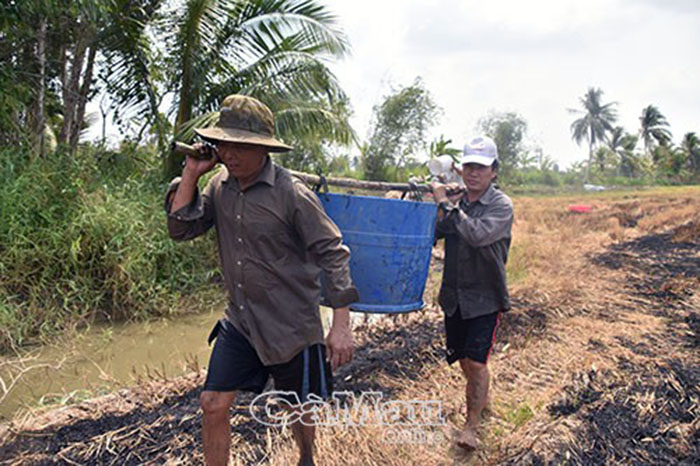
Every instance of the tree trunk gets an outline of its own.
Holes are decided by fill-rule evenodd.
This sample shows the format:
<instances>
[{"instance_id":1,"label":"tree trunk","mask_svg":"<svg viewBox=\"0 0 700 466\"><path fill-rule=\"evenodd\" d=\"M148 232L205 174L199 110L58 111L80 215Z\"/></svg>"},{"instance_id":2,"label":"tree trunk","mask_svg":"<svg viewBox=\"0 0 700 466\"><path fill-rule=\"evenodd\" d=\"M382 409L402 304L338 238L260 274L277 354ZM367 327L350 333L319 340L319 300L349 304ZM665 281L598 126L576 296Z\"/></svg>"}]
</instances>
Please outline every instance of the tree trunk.
<instances>
[{"instance_id":1,"label":"tree trunk","mask_svg":"<svg viewBox=\"0 0 700 466\"><path fill-rule=\"evenodd\" d=\"M76 150L80 135L83 126L85 115L85 110L92 81L92 77L96 52L97 48L92 44L89 51L87 65L82 80L77 103L76 117L71 132L69 142L71 154Z\"/></svg>"},{"instance_id":2,"label":"tree trunk","mask_svg":"<svg viewBox=\"0 0 700 466\"><path fill-rule=\"evenodd\" d=\"M102 119L101 142L102 145L104 145L106 141L106 124L107 120L108 110L103 107L103 99L101 99L99 106L100 111Z\"/></svg>"},{"instance_id":3,"label":"tree trunk","mask_svg":"<svg viewBox=\"0 0 700 466\"><path fill-rule=\"evenodd\" d=\"M191 119L192 111L192 97L190 94L191 90L189 88L191 84L191 79L188 72L184 72L182 86L180 93L180 99L178 107L178 111L175 128L176 133L181 129L182 125Z\"/></svg>"},{"instance_id":4,"label":"tree trunk","mask_svg":"<svg viewBox=\"0 0 700 466\"><path fill-rule=\"evenodd\" d=\"M140 130L135 141L140 142L144 135L146 130L150 127L155 133L157 149L160 153L166 150L166 140L167 138L159 109L160 105L162 102L162 96L158 97L154 89L149 84L148 95L151 114Z\"/></svg>"},{"instance_id":5,"label":"tree trunk","mask_svg":"<svg viewBox=\"0 0 700 466\"><path fill-rule=\"evenodd\" d=\"M164 176L166 179L170 179L180 174L181 168L181 161L184 158L166 150L164 154L164 164L163 166Z\"/></svg>"},{"instance_id":6,"label":"tree trunk","mask_svg":"<svg viewBox=\"0 0 700 466\"><path fill-rule=\"evenodd\" d=\"M47 22L45 16L40 20L37 32L37 37L36 56L38 67L38 79L34 105L32 112L32 127L33 151L35 155L42 157L45 155L44 132L46 122L44 109L45 105L46 61L46 42Z\"/></svg>"},{"instance_id":7,"label":"tree trunk","mask_svg":"<svg viewBox=\"0 0 700 466\"><path fill-rule=\"evenodd\" d=\"M183 125L192 118L192 108L197 99L196 96L198 89L193 89L193 77L194 73L193 66L192 50L195 46L196 34L196 27L195 25L189 35L192 42L184 51L182 67L182 78L180 86L178 109L174 130L176 136ZM179 174L181 169L181 164L184 158L171 151L164 150L164 164L163 166L165 178L171 178ZM196 24L198 25L201 18L198 18Z\"/></svg>"},{"instance_id":8,"label":"tree trunk","mask_svg":"<svg viewBox=\"0 0 700 466\"><path fill-rule=\"evenodd\" d=\"M432 191L429 185L412 185L408 183L400 183L373 181L358 180L347 178L326 177L325 182L329 185L367 190L384 191L395 191L428 193ZM288 170L291 174L300 178L310 184L316 185L320 183L321 179L318 175L314 175L289 169Z\"/></svg>"},{"instance_id":9,"label":"tree trunk","mask_svg":"<svg viewBox=\"0 0 700 466\"><path fill-rule=\"evenodd\" d=\"M183 63L183 75L179 97L178 112L175 127L175 134L177 135L183 125L192 118L192 108L194 100L194 96L192 95L195 90L190 89L192 82L191 60L186 58ZM182 161L185 159L171 151L165 151L164 158L164 176L168 179L178 175L180 171Z\"/></svg>"},{"instance_id":10,"label":"tree trunk","mask_svg":"<svg viewBox=\"0 0 700 466\"><path fill-rule=\"evenodd\" d=\"M584 177L583 182L584 185L588 183L590 168L593 156L593 144L592 139L589 143L589 153L588 162L586 165L585 173Z\"/></svg>"},{"instance_id":11,"label":"tree trunk","mask_svg":"<svg viewBox=\"0 0 700 466\"><path fill-rule=\"evenodd\" d=\"M63 112L64 120L58 138L58 142L64 144L69 143L72 134L76 119L76 114L80 91L80 79L88 43L86 34L82 31L77 31L79 35L74 47L71 59L66 59L64 77L65 81L62 86L63 94ZM70 74L68 77L67 64L70 60Z\"/></svg>"},{"instance_id":12,"label":"tree trunk","mask_svg":"<svg viewBox=\"0 0 700 466\"><path fill-rule=\"evenodd\" d=\"M195 31L202 18L198 18L194 27L193 25L193 31L190 31L189 36L192 42L186 46L183 56L182 69L182 79L180 85L178 108L178 112L175 124L175 134L181 129L182 125L191 119L192 115L192 109L193 105L196 100L196 94L199 90L193 89L194 63L192 55L197 39Z\"/></svg>"},{"instance_id":13,"label":"tree trunk","mask_svg":"<svg viewBox=\"0 0 700 466\"><path fill-rule=\"evenodd\" d=\"M136 137L134 142L138 145L140 144L144 136L144 134L149 127L155 124L154 121L154 115L149 115L146 120L139 130Z\"/></svg>"},{"instance_id":14,"label":"tree trunk","mask_svg":"<svg viewBox=\"0 0 700 466\"><path fill-rule=\"evenodd\" d=\"M64 101L68 92L68 57L66 45L61 45L59 53L60 65L60 72L61 96ZM61 140L57 138L57 142Z\"/></svg>"},{"instance_id":15,"label":"tree trunk","mask_svg":"<svg viewBox=\"0 0 700 466\"><path fill-rule=\"evenodd\" d=\"M188 92L184 90L188 88L190 81L189 74L186 70L183 74L183 80L178 108L178 113L175 126L175 136L184 123L191 119L192 107L192 99ZM163 167L165 179L169 179L180 174L181 165L184 158L173 151L164 150L164 156Z\"/></svg>"}]
</instances>

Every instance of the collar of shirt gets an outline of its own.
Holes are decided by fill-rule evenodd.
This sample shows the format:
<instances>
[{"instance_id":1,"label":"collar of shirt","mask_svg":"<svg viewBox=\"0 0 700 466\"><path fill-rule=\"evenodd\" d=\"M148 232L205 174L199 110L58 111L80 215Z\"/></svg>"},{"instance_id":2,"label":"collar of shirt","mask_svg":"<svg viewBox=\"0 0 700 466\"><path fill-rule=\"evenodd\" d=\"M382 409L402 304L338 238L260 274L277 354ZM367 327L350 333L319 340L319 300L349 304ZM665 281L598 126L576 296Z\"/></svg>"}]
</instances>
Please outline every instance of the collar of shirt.
<instances>
[{"instance_id":1,"label":"collar of shirt","mask_svg":"<svg viewBox=\"0 0 700 466\"><path fill-rule=\"evenodd\" d=\"M257 184L262 182L274 187L275 183L275 172L274 165L269 155L267 157L263 169L256 179L246 190L249 189ZM230 175L227 168L224 166L225 174L222 179L222 183L230 184L230 187L236 190L239 190L238 180Z\"/></svg>"},{"instance_id":2,"label":"collar of shirt","mask_svg":"<svg viewBox=\"0 0 700 466\"><path fill-rule=\"evenodd\" d=\"M478 202L484 205L487 205L493 202L494 198L497 195L496 190L493 185L493 183L490 183L489 186L479 199L473 202ZM467 193L466 192L462 198L462 202L466 205L474 203L469 201Z\"/></svg>"}]
</instances>

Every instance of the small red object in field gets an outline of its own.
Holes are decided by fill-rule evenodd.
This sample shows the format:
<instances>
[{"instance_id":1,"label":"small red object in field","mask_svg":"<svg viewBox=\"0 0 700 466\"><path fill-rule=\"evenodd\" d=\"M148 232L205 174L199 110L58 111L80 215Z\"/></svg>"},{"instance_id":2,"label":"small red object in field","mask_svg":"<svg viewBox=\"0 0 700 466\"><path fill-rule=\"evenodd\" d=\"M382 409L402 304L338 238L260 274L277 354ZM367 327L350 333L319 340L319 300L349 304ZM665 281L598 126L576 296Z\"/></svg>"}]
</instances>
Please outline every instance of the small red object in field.
<instances>
[{"instance_id":1,"label":"small red object in field","mask_svg":"<svg viewBox=\"0 0 700 466\"><path fill-rule=\"evenodd\" d=\"M578 213L589 213L593 210L593 206L585 204L573 204L568 206L568 211Z\"/></svg>"}]
</instances>

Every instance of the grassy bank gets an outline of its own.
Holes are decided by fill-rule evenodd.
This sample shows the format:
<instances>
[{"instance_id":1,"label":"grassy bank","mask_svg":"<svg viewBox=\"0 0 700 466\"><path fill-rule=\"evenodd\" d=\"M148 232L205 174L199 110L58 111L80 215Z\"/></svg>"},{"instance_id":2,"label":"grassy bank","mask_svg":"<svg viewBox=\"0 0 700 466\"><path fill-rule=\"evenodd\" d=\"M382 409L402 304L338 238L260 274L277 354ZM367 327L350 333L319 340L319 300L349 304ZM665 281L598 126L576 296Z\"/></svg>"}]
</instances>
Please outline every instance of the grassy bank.
<instances>
[{"instance_id":1,"label":"grassy bank","mask_svg":"<svg viewBox=\"0 0 700 466\"><path fill-rule=\"evenodd\" d=\"M167 185L160 176L160 161L149 152L124 149L118 153L91 148L72 156L58 153L46 159L29 160L21 155L5 152L0 155L0 267L0 350L35 339L41 339L100 320L141 318L169 313L182 295L211 282L217 274L215 249L210 236L188 244L176 244L167 237L161 198Z\"/></svg>"}]
</instances>

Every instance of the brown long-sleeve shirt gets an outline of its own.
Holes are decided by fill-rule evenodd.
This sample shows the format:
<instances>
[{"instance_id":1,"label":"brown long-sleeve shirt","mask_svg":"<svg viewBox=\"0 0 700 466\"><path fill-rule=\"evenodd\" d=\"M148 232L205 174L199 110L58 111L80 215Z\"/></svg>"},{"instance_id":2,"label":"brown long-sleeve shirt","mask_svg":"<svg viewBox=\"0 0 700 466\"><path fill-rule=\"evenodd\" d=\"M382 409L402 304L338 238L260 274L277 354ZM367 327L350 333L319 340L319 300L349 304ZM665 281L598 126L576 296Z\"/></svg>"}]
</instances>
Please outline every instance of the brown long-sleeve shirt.
<instances>
[{"instance_id":1,"label":"brown long-sleeve shirt","mask_svg":"<svg viewBox=\"0 0 700 466\"><path fill-rule=\"evenodd\" d=\"M198 190L192 203L170 214L170 195L180 182L177 178L171 183L165 205L170 236L176 240L187 240L203 234L213 226L216 230L221 265L229 298L226 317L251 343L264 365L286 363L305 347L323 341L323 331L319 313L320 291L319 273L322 268L326 274L326 297L333 308L343 307L358 300L358 294L351 280L349 268L350 250L343 244L340 231L324 211L316 195L300 180L291 176L288 171L274 164L269 158L257 180L245 190L241 190L235 177L230 176L225 166L212 178L201 195Z\"/></svg>"}]
</instances>

